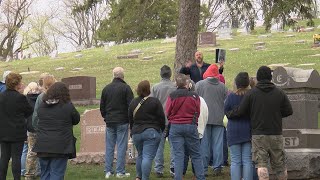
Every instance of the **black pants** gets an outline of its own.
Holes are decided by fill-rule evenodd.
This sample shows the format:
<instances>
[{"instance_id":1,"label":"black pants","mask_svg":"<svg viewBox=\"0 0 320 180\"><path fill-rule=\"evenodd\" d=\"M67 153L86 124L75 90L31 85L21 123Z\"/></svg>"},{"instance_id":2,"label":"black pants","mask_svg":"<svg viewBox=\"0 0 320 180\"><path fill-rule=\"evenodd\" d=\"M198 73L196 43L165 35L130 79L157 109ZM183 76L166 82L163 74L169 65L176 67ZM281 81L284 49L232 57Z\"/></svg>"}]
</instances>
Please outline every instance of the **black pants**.
<instances>
[{"instance_id":1,"label":"black pants","mask_svg":"<svg viewBox=\"0 0 320 180\"><path fill-rule=\"evenodd\" d=\"M0 180L6 180L7 173L9 161L11 157L12 159L12 172L14 179L15 180L20 180L21 178L21 157L24 143L23 141L21 142L2 142L0 143L1 147L0 167Z\"/></svg>"}]
</instances>

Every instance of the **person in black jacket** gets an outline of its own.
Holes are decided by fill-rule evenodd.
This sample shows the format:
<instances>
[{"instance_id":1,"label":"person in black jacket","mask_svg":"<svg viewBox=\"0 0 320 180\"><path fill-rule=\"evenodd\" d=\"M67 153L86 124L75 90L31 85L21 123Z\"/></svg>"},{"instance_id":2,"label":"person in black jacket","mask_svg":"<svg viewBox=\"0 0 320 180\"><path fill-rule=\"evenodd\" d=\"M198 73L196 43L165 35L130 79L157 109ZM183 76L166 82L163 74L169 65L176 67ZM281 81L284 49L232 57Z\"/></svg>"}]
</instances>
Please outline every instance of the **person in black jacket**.
<instances>
[{"instance_id":1,"label":"person in black jacket","mask_svg":"<svg viewBox=\"0 0 320 180\"><path fill-rule=\"evenodd\" d=\"M268 166L270 161L271 166L278 179L282 180L287 178L287 172L285 159L285 153L283 145L282 126L282 118L292 115L293 111L289 100L286 94L281 89L276 87L271 81L272 77L272 72L270 68L266 66L261 66L257 72L257 85L244 96L239 107L225 113L229 119L236 118L243 116L249 116L251 120L252 136L252 156L258 170L259 179L266 180L264 179L269 179Z\"/></svg>"},{"instance_id":2,"label":"person in black jacket","mask_svg":"<svg viewBox=\"0 0 320 180\"><path fill-rule=\"evenodd\" d=\"M65 173L68 159L75 158L76 154L75 143L76 140L73 134L73 125L79 124L80 118L79 113L71 102L69 91L65 84L61 82L56 82L51 86L43 97L42 102L38 110L38 115L39 119L37 131L37 138L34 150L37 154L40 160L41 172L41 180L48 180L52 179L57 180L63 180Z\"/></svg>"},{"instance_id":3,"label":"person in black jacket","mask_svg":"<svg viewBox=\"0 0 320 180\"><path fill-rule=\"evenodd\" d=\"M191 80L195 83L196 83L201 80L203 80L203 75L206 71L210 65L210 64L204 62L203 60L203 56L202 52L198 51L195 54L195 63L191 63L193 62L190 60L187 61L184 67L181 68L179 72L180 73L187 75L189 75ZM220 63L219 73L222 74L224 69L223 64L224 66L224 61L222 61L218 62Z\"/></svg>"},{"instance_id":4,"label":"person in black jacket","mask_svg":"<svg viewBox=\"0 0 320 180\"><path fill-rule=\"evenodd\" d=\"M126 153L128 142L128 128L129 124L128 115L128 108L130 103L133 98L133 93L130 87L124 80L124 69L120 67L113 68L113 81L104 88L102 92L100 104L100 111L103 118L106 123L106 150L105 171L106 173L105 178L110 178L114 173L113 169L114 151L116 143L117 145L117 155L116 176L120 178L130 176L130 174L125 172L125 163Z\"/></svg>"},{"instance_id":5,"label":"person in black jacket","mask_svg":"<svg viewBox=\"0 0 320 180\"><path fill-rule=\"evenodd\" d=\"M21 158L24 142L27 138L27 129L26 118L32 114L32 108L29 104L26 97L19 92L23 91L22 76L19 74L11 72L6 78L6 85L7 89L2 93L0 93L0 142L1 146L0 169L0 179L5 180L6 178L9 160L12 158L12 171L14 180L20 180L21 176Z\"/></svg>"},{"instance_id":6,"label":"person in black jacket","mask_svg":"<svg viewBox=\"0 0 320 180\"><path fill-rule=\"evenodd\" d=\"M150 85L149 81L145 80L138 84L137 90L138 98L133 99L129 107L129 118L131 133L133 140L138 152L138 156L136 160L136 180L149 180L149 177L152 166L152 162L157 152L158 147L161 139L161 132L163 132L165 128L165 116L161 102L157 98L153 97L148 97L150 94Z\"/></svg>"}]
</instances>

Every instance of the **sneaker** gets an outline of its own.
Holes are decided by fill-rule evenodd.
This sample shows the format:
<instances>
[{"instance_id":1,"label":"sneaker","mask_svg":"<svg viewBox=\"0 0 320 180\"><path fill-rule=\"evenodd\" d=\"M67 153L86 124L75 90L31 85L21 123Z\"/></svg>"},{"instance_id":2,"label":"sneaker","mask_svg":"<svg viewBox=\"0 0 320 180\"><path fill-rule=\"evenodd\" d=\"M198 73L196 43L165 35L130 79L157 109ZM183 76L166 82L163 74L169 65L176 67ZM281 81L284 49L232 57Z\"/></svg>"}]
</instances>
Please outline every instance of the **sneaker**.
<instances>
[{"instance_id":1,"label":"sneaker","mask_svg":"<svg viewBox=\"0 0 320 180\"><path fill-rule=\"evenodd\" d=\"M174 168L170 168L170 174L173 179L175 175L174 171Z\"/></svg>"},{"instance_id":2,"label":"sneaker","mask_svg":"<svg viewBox=\"0 0 320 180\"><path fill-rule=\"evenodd\" d=\"M157 178L162 178L163 177L163 173L161 172L155 172Z\"/></svg>"},{"instance_id":3,"label":"sneaker","mask_svg":"<svg viewBox=\"0 0 320 180\"><path fill-rule=\"evenodd\" d=\"M117 173L116 176L118 178L123 178L130 177L130 173Z\"/></svg>"},{"instance_id":4,"label":"sneaker","mask_svg":"<svg viewBox=\"0 0 320 180\"><path fill-rule=\"evenodd\" d=\"M220 176L224 173L222 173L222 169L221 168L217 168L213 170L213 175L216 176Z\"/></svg>"},{"instance_id":5,"label":"sneaker","mask_svg":"<svg viewBox=\"0 0 320 180\"><path fill-rule=\"evenodd\" d=\"M112 176L114 175L110 172L107 172L105 176L106 179L108 179Z\"/></svg>"}]
</instances>

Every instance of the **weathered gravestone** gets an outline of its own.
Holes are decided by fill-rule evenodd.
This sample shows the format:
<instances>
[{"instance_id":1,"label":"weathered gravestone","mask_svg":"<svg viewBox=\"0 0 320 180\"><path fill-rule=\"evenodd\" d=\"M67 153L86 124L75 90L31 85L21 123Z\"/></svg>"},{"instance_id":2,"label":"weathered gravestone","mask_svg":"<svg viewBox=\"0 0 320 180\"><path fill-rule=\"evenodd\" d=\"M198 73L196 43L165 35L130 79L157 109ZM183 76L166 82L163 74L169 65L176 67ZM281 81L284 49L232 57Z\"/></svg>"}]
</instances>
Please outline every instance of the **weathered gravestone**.
<instances>
[{"instance_id":1,"label":"weathered gravestone","mask_svg":"<svg viewBox=\"0 0 320 180\"><path fill-rule=\"evenodd\" d=\"M81 131L80 148L80 152L77 153L77 158L72 161L75 163L89 163L87 164L96 163L101 164L105 162L105 141L106 125L102 117L101 116L100 111L99 109L95 109L93 110L85 111L85 112L81 118L80 125L81 123Z\"/></svg>"},{"instance_id":2,"label":"weathered gravestone","mask_svg":"<svg viewBox=\"0 0 320 180\"><path fill-rule=\"evenodd\" d=\"M105 156L106 142L105 138L106 134L106 125L102 116L99 109L95 109L86 111L81 118L81 131L80 150L77 154L77 158L72 160L73 163L78 164L82 163L93 164L101 164L105 162ZM137 157L137 154L132 142L128 141L128 148L126 154L126 163L135 163L135 157ZM117 153L116 147L114 157L116 162Z\"/></svg>"},{"instance_id":3,"label":"weathered gravestone","mask_svg":"<svg viewBox=\"0 0 320 180\"><path fill-rule=\"evenodd\" d=\"M230 25L229 22L223 22L219 27L218 31L218 35L219 39L232 39L231 36L232 30Z\"/></svg>"},{"instance_id":4,"label":"weathered gravestone","mask_svg":"<svg viewBox=\"0 0 320 180\"><path fill-rule=\"evenodd\" d=\"M203 32L199 34L199 38L198 39L199 45L209 45L216 46L216 34L211 32Z\"/></svg>"},{"instance_id":5,"label":"weathered gravestone","mask_svg":"<svg viewBox=\"0 0 320 180\"><path fill-rule=\"evenodd\" d=\"M61 81L66 84L70 92L70 96L73 103L79 105L99 104L99 102L96 98L96 79L95 77L83 76L74 76L76 77L71 77L63 78Z\"/></svg>"},{"instance_id":6,"label":"weathered gravestone","mask_svg":"<svg viewBox=\"0 0 320 180\"><path fill-rule=\"evenodd\" d=\"M283 128L284 144L287 154L287 166L289 179L303 179L320 178L320 145L319 141L320 137L320 129L318 129L318 119L320 107L320 77L318 72L312 69L308 70L298 69L300 68L278 67L273 71L273 82L279 87L284 90L288 97L293 108L293 115L283 119Z\"/></svg>"}]
</instances>

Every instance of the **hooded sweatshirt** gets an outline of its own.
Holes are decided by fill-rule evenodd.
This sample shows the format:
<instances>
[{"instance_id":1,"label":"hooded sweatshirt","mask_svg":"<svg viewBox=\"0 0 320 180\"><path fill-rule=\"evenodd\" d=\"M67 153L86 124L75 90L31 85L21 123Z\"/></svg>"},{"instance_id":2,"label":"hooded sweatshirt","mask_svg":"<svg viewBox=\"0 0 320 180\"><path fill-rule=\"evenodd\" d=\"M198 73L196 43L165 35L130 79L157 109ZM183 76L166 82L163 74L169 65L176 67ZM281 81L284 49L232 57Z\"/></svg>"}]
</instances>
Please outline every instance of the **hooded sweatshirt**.
<instances>
[{"instance_id":1,"label":"hooded sweatshirt","mask_svg":"<svg viewBox=\"0 0 320 180\"><path fill-rule=\"evenodd\" d=\"M245 95L239 107L225 113L228 118L235 118L247 115L251 117L252 135L282 135L282 118L292 115L293 111L289 100L287 96L282 90L278 88L271 82L267 80L263 80L258 82L256 86Z\"/></svg>"}]
</instances>

